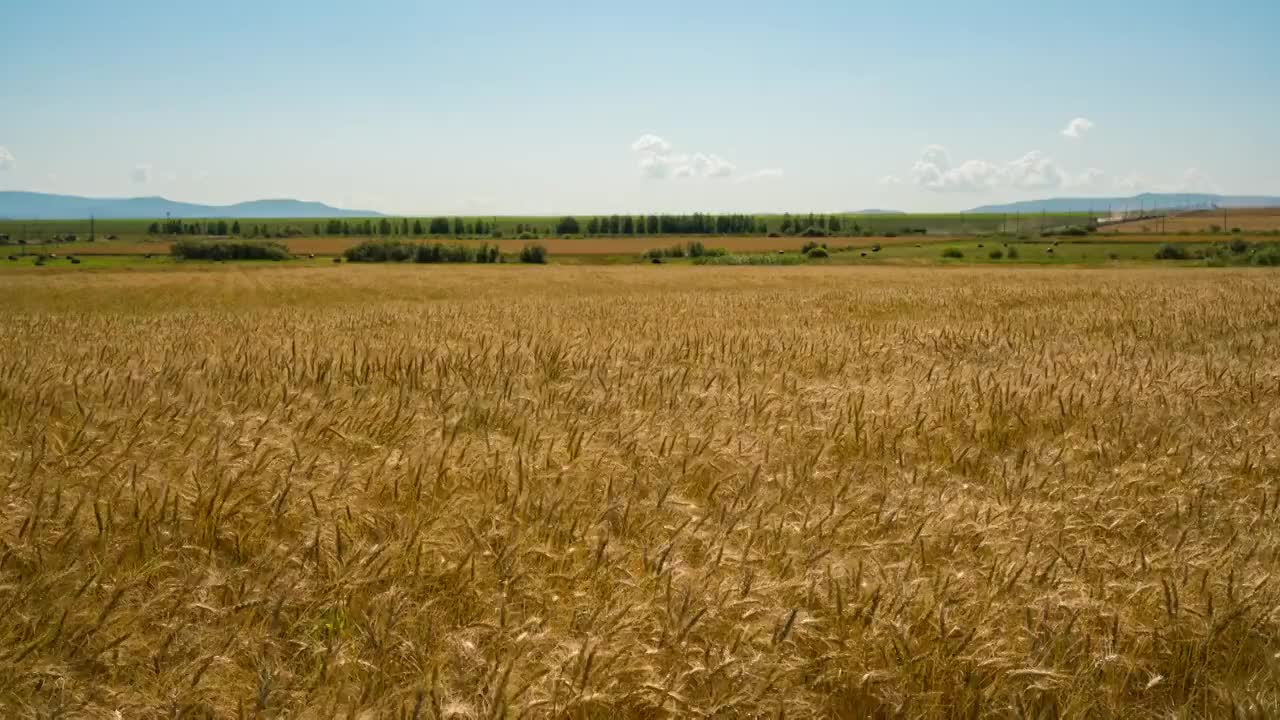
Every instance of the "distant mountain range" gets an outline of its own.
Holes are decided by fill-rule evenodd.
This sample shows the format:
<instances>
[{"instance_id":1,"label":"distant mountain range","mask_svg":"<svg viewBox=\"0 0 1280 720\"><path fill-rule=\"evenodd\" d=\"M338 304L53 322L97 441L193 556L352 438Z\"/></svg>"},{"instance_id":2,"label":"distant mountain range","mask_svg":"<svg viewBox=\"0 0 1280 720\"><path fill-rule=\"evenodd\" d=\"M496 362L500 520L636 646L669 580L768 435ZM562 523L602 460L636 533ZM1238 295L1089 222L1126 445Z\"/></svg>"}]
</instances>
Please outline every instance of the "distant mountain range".
<instances>
[{"instance_id":1,"label":"distant mountain range","mask_svg":"<svg viewBox=\"0 0 1280 720\"><path fill-rule=\"evenodd\" d=\"M883 209L864 209L862 210L852 211L846 214L857 215L902 215L907 214L902 211Z\"/></svg>"},{"instance_id":2,"label":"distant mountain range","mask_svg":"<svg viewBox=\"0 0 1280 720\"><path fill-rule=\"evenodd\" d=\"M340 209L318 202L308 202L289 199L266 199L221 206L178 202L159 197L121 198L91 198L30 192L0 191L0 218L43 220L87 219L91 216L100 219L146 219L150 218L199 219L223 218L234 219L374 217L381 215L373 211Z\"/></svg>"},{"instance_id":3,"label":"distant mountain range","mask_svg":"<svg viewBox=\"0 0 1280 720\"><path fill-rule=\"evenodd\" d=\"M1228 196L1213 194L1195 194L1183 193L1173 194L1145 193L1128 197L1060 198L1026 201L978 207L969 212L978 213L1096 212L1131 210L1137 210L1141 208L1157 209L1202 208L1280 207L1280 196Z\"/></svg>"}]
</instances>

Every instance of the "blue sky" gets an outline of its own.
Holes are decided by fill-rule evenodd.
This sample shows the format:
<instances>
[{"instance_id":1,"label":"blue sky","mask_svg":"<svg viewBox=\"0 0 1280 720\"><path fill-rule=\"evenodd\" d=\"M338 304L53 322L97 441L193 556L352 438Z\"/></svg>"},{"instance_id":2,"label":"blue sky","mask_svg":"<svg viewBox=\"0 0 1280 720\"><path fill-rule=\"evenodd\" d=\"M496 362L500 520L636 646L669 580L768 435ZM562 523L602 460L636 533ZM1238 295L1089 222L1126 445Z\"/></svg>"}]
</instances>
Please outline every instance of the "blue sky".
<instances>
[{"instance_id":1,"label":"blue sky","mask_svg":"<svg viewBox=\"0 0 1280 720\"><path fill-rule=\"evenodd\" d=\"M160 195L181 200L222 203L265 197L291 197L396 213L535 213L645 211L832 211L884 207L912 210L958 210L990 202L1059 195L1111 195L1145 191L1203 191L1280 194L1280 2L805 2L427 2L93 2L9 0L0 18L0 188L102 196Z\"/></svg>"}]
</instances>

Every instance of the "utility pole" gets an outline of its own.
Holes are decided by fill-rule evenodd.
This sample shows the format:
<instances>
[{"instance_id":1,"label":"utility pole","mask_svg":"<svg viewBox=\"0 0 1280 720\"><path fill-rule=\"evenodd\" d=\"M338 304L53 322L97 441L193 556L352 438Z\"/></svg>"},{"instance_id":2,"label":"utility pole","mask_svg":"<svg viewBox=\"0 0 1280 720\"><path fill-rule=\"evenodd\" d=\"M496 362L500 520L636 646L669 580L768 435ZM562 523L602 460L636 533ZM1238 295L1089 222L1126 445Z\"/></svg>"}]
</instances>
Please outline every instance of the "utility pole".
<instances>
[{"instance_id":1,"label":"utility pole","mask_svg":"<svg viewBox=\"0 0 1280 720\"><path fill-rule=\"evenodd\" d=\"M90 242L94 242L96 239L96 234L95 217L91 214L90 223L90 236L89 238Z\"/></svg>"}]
</instances>

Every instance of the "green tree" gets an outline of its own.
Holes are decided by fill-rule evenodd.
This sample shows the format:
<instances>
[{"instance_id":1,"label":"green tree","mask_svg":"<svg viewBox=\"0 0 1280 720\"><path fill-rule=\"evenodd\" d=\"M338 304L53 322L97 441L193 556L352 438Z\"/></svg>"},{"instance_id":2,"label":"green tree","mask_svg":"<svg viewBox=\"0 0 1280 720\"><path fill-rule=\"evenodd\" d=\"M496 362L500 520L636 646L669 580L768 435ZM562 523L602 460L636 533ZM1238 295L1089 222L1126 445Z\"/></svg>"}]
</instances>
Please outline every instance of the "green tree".
<instances>
[{"instance_id":1,"label":"green tree","mask_svg":"<svg viewBox=\"0 0 1280 720\"><path fill-rule=\"evenodd\" d=\"M415 236L421 236L423 233L423 227L420 220L415 219L413 226L412 231Z\"/></svg>"}]
</instances>

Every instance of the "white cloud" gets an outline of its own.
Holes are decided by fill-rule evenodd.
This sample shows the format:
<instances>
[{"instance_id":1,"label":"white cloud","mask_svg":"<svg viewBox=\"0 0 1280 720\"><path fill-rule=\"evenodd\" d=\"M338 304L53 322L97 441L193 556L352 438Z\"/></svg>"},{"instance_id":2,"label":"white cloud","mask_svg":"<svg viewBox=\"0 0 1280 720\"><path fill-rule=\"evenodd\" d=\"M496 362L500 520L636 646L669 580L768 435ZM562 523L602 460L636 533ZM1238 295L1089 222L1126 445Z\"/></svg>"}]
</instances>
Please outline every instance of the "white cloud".
<instances>
[{"instance_id":1,"label":"white cloud","mask_svg":"<svg viewBox=\"0 0 1280 720\"><path fill-rule=\"evenodd\" d=\"M783 177L784 171L780 168L766 168L743 175L737 178L736 182L741 183L758 181L759 180L774 179Z\"/></svg>"},{"instance_id":2,"label":"white cloud","mask_svg":"<svg viewBox=\"0 0 1280 720\"><path fill-rule=\"evenodd\" d=\"M716 154L699 152L688 154L673 151L673 144L655 134L643 134L631 144L631 150L636 155L638 167L644 176L655 179L690 179L694 178L713 179L725 179L735 177L738 167L732 162ZM782 171L767 170L759 177L780 176ZM751 173L737 180L752 179L758 173Z\"/></svg>"},{"instance_id":3,"label":"white cloud","mask_svg":"<svg viewBox=\"0 0 1280 720\"><path fill-rule=\"evenodd\" d=\"M695 153L692 158L691 164L697 174L703 177L722 178L731 176L736 170L736 165L714 154Z\"/></svg>"},{"instance_id":4,"label":"white cloud","mask_svg":"<svg viewBox=\"0 0 1280 720\"><path fill-rule=\"evenodd\" d=\"M132 169L130 173L130 177L133 182L139 184L146 184L150 182L152 174L152 166L149 164L139 164Z\"/></svg>"},{"instance_id":5,"label":"white cloud","mask_svg":"<svg viewBox=\"0 0 1280 720\"><path fill-rule=\"evenodd\" d=\"M14 155L4 146L0 146L0 171L6 171L15 169L17 165Z\"/></svg>"},{"instance_id":6,"label":"white cloud","mask_svg":"<svg viewBox=\"0 0 1280 720\"><path fill-rule=\"evenodd\" d=\"M917 185L926 189L937 192L971 192L992 188L999 184L1000 168L990 163L979 160L969 160L957 167L952 167L950 157L945 148L939 145L929 145L922 150L921 157L912 167L912 177Z\"/></svg>"},{"instance_id":7,"label":"white cloud","mask_svg":"<svg viewBox=\"0 0 1280 720\"><path fill-rule=\"evenodd\" d=\"M1041 190L1057 188L1079 188L1093 185L1105 174L1100 170L1091 167L1078 174L1065 170L1050 156L1038 150L1031 151L1014 160L1001 164L980 160L970 160L953 167L949 154L943 146L931 145L922 149L920 159L915 162L910 176L917 186L935 192L977 192L1003 187L1022 190ZM892 184L898 180L894 175L881 179L881 184Z\"/></svg>"},{"instance_id":8,"label":"white cloud","mask_svg":"<svg viewBox=\"0 0 1280 720\"><path fill-rule=\"evenodd\" d=\"M1095 123L1088 119L1082 117L1078 117L1071 120L1063 130L1061 134L1066 137L1073 139L1080 139L1085 134L1095 127Z\"/></svg>"},{"instance_id":9,"label":"white cloud","mask_svg":"<svg viewBox=\"0 0 1280 720\"><path fill-rule=\"evenodd\" d=\"M894 186L903 184L903 180L899 177L895 175L886 175L878 180L876 184L888 186Z\"/></svg>"},{"instance_id":10,"label":"white cloud","mask_svg":"<svg viewBox=\"0 0 1280 720\"><path fill-rule=\"evenodd\" d=\"M1040 151L1032 151L1006 165L1008 184L1018 188L1027 189L1037 189L1058 187L1063 184L1064 174L1051 157Z\"/></svg>"},{"instance_id":11,"label":"white cloud","mask_svg":"<svg viewBox=\"0 0 1280 720\"><path fill-rule=\"evenodd\" d=\"M631 146L632 151L639 153L664 154L669 153L671 149L671 144L662 138L652 134L644 134L637 139Z\"/></svg>"}]
</instances>

